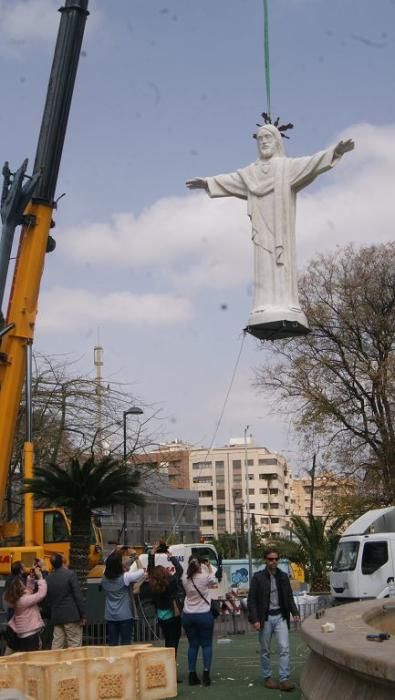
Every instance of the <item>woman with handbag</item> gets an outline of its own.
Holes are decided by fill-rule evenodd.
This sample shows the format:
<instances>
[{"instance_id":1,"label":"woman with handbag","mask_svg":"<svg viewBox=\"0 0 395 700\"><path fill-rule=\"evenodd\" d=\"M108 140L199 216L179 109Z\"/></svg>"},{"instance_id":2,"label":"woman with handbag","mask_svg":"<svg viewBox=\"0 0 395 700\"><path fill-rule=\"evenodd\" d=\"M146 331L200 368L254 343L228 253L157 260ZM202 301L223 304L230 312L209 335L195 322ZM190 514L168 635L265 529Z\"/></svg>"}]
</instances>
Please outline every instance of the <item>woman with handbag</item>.
<instances>
[{"instance_id":1,"label":"woman with handbag","mask_svg":"<svg viewBox=\"0 0 395 700\"><path fill-rule=\"evenodd\" d=\"M47 593L47 584L43 577L41 567L37 566L32 569L25 585L18 576L13 579L4 595L4 602L7 608L13 608L13 614L7 625L7 655L18 651L23 652L40 650L40 632L44 625L38 605L45 597ZM31 591L37 582L37 592Z\"/></svg>"},{"instance_id":2,"label":"woman with handbag","mask_svg":"<svg viewBox=\"0 0 395 700\"><path fill-rule=\"evenodd\" d=\"M189 685L197 685L201 683L196 673L196 666L199 648L202 647L203 663L203 686L211 685L210 674L212 655L212 643L214 623L214 615L211 610L210 589L215 588L218 582L216 575L212 573L198 556L194 555L189 560L187 572L182 576L182 583L186 594L182 619L182 623L188 639L189 646L188 651Z\"/></svg>"},{"instance_id":3,"label":"woman with handbag","mask_svg":"<svg viewBox=\"0 0 395 700\"><path fill-rule=\"evenodd\" d=\"M166 647L174 647L176 656L181 634L181 607L182 603L179 597L179 585L183 570L177 558L170 555L166 543L160 543L151 550L148 555L148 572L149 578L148 583L152 600L156 608L158 622L163 634ZM174 568L174 573L170 572L168 567L161 565L155 565L155 554L166 555L168 561Z\"/></svg>"}]
</instances>

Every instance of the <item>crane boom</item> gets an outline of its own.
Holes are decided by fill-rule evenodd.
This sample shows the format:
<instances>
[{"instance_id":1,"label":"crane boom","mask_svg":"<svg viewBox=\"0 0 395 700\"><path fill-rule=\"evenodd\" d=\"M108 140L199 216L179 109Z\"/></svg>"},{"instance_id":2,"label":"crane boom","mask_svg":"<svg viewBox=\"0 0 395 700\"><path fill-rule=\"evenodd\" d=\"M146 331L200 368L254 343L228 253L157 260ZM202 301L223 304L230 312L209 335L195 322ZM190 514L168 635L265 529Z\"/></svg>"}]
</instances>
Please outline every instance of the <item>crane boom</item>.
<instances>
[{"instance_id":1,"label":"crane boom","mask_svg":"<svg viewBox=\"0 0 395 700\"><path fill-rule=\"evenodd\" d=\"M9 465L11 459L18 412L26 369L26 346L33 341L38 299L50 229L53 225L52 214L55 207L54 198L70 108L88 10L88 0L65 0L65 5L60 10L61 16L36 153L32 180L22 187L27 161L18 171L11 182L7 163L3 172L5 179L2 196L1 211L3 224L0 267L3 286L8 267L10 248L15 227L22 223L19 246L13 276L5 324L0 332L1 339L0 356L0 512L3 506Z\"/></svg>"}]
</instances>

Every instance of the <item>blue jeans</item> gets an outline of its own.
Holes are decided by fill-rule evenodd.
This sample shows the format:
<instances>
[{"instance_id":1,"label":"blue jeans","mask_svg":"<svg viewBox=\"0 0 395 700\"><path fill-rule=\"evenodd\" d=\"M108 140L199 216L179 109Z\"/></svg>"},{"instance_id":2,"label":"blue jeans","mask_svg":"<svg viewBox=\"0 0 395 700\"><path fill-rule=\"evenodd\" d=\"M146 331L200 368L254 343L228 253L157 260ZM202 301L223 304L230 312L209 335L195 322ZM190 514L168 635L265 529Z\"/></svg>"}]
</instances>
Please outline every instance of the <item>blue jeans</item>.
<instances>
[{"instance_id":1,"label":"blue jeans","mask_svg":"<svg viewBox=\"0 0 395 700\"><path fill-rule=\"evenodd\" d=\"M270 650L272 637L274 633L276 640L279 657L279 677L280 683L288 679L290 674L289 645L288 627L286 621L280 615L269 615L268 620L264 622L264 627L259 632L259 638L261 653L261 665L262 677L266 679L272 676L271 659L271 654Z\"/></svg>"},{"instance_id":2,"label":"blue jeans","mask_svg":"<svg viewBox=\"0 0 395 700\"><path fill-rule=\"evenodd\" d=\"M211 612L209 611L205 613L183 613L182 618L182 623L188 639L189 648L188 649L188 660L189 672L196 672L196 664L198 655L199 647L202 646L203 662L204 670L210 670L212 658L212 643L214 623L214 618Z\"/></svg>"},{"instance_id":3,"label":"blue jeans","mask_svg":"<svg viewBox=\"0 0 395 700\"><path fill-rule=\"evenodd\" d=\"M132 618L127 620L117 621L107 621L108 642L110 646L127 645L131 644L132 630L133 622Z\"/></svg>"}]
</instances>

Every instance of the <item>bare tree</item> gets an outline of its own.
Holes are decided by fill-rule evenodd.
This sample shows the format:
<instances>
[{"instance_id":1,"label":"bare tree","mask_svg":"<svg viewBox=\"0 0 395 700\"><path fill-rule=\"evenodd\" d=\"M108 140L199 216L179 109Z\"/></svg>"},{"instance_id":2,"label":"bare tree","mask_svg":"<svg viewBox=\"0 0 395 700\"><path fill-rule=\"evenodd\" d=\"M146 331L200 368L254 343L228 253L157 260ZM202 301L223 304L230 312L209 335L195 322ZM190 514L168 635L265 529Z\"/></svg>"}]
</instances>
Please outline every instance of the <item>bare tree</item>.
<instances>
[{"instance_id":1,"label":"bare tree","mask_svg":"<svg viewBox=\"0 0 395 700\"><path fill-rule=\"evenodd\" d=\"M395 392L395 244L388 244L357 249L350 245L331 254L319 256L312 260L300 281L301 302L311 325L311 334L302 338L277 342L273 356L256 371L256 383L260 390L272 390L282 410L291 415L294 425L302 436L315 436L325 448L325 457L331 467L346 474L353 474L371 483L373 478L380 503L393 502L395 497L395 437L394 428Z\"/></svg>"},{"instance_id":2,"label":"bare tree","mask_svg":"<svg viewBox=\"0 0 395 700\"><path fill-rule=\"evenodd\" d=\"M35 353L32 390L33 402L33 432L36 466L43 467L51 463L65 465L73 458L85 458L93 453L99 458L110 456L123 459L123 412L136 404L145 411L140 421L127 421L126 449L127 461L133 464L133 454L148 452L157 447L159 428L159 410L146 404L132 393L126 384L104 381L99 388L96 378L80 374L75 361L62 356L51 357ZM20 408L13 457L11 465L7 499L8 513L16 515L21 505L20 491L21 481L21 460L25 429L25 404L23 398ZM141 471L143 476L151 470L147 464Z\"/></svg>"}]
</instances>

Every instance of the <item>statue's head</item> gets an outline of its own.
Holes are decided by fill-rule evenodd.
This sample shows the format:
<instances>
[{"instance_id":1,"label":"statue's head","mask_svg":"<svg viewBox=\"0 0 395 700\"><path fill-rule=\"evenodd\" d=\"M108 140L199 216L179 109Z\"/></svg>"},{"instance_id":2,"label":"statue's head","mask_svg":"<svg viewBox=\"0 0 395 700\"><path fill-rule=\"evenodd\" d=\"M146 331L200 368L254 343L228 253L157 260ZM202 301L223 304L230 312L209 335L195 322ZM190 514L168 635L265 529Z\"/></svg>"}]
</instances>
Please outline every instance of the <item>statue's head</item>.
<instances>
[{"instance_id":1,"label":"statue's head","mask_svg":"<svg viewBox=\"0 0 395 700\"><path fill-rule=\"evenodd\" d=\"M280 157L284 157L285 153L282 141L282 137L280 131L272 124L265 124L259 127L256 132L256 136L258 147L259 156L263 159L269 159L274 156Z\"/></svg>"}]
</instances>

